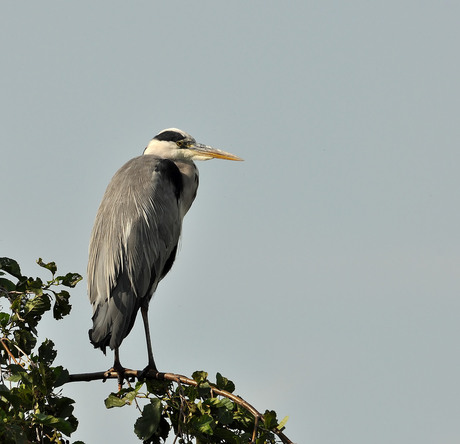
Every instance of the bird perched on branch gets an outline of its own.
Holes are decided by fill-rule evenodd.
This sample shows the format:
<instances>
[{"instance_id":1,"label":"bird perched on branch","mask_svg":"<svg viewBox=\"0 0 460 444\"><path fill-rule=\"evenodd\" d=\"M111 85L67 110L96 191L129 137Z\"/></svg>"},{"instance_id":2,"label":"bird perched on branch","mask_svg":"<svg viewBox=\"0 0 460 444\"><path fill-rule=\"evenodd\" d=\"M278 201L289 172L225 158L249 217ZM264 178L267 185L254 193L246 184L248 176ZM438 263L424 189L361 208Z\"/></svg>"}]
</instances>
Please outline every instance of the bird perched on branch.
<instances>
[{"instance_id":1,"label":"bird perched on branch","mask_svg":"<svg viewBox=\"0 0 460 444\"><path fill-rule=\"evenodd\" d=\"M130 333L140 308L144 324L148 353L148 364L145 371L157 371L151 345L148 320L148 306L158 284L171 268L175 259L183 218L194 201L198 186L198 171L193 161L217 158L237 161L242 159L232 154L196 142L194 138L182 130L171 128L162 131L151 140L142 155L129 161L117 171L108 186L100 205L92 232L89 249L88 276L88 295L93 308L93 328L88 331L91 343L105 353L107 347L115 351L113 370L122 375L124 368L120 365L119 348L123 340Z\"/></svg>"}]
</instances>

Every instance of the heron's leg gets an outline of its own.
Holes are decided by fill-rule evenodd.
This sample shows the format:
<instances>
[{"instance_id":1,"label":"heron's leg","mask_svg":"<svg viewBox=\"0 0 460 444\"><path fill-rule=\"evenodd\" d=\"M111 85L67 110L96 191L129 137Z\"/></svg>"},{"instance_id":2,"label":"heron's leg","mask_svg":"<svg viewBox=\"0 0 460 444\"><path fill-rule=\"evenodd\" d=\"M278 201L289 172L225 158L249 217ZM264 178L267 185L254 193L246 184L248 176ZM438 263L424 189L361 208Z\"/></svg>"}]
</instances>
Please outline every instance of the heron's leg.
<instances>
[{"instance_id":1,"label":"heron's leg","mask_svg":"<svg viewBox=\"0 0 460 444\"><path fill-rule=\"evenodd\" d=\"M148 351L148 366L144 369L143 373L150 371L158 372L154 359L152 349L151 343L149 326L148 319L148 307L141 306L141 312L143 320L146 338L147 347Z\"/></svg>"},{"instance_id":2,"label":"heron's leg","mask_svg":"<svg viewBox=\"0 0 460 444\"><path fill-rule=\"evenodd\" d=\"M117 347L114 352L114 363L113 368L118 374L118 387L119 391L121 390L125 373L125 368L121 365L119 357L119 348Z\"/></svg>"},{"instance_id":3,"label":"heron's leg","mask_svg":"<svg viewBox=\"0 0 460 444\"><path fill-rule=\"evenodd\" d=\"M124 376L125 372L125 368L121 365L119 357L119 348L117 347L114 352L114 362L113 367L108 370L105 372L103 382L106 380L111 372L116 372L118 375L118 385L119 391L121 390L123 383Z\"/></svg>"},{"instance_id":4,"label":"heron's leg","mask_svg":"<svg viewBox=\"0 0 460 444\"><path fill-rule=\"evenodd\" d=\"M114 371L120 372L120 371L122 372L126 369L121 365L119 357L119 349L117 346L114 351L114 362L113 367Z\"/></svg>"}]
</instances>

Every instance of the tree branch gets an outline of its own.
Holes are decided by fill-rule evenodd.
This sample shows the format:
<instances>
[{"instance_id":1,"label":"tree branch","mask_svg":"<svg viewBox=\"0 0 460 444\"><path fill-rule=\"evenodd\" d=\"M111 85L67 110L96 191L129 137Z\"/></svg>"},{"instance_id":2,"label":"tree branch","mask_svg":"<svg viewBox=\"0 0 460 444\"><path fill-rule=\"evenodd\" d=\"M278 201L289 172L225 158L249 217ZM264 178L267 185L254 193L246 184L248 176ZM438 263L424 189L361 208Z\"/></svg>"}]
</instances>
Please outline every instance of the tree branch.
<instances>
[{"instance_id":1,"label":"tree branch","mask_svg":"<svg viewBox=\"0 0 460 444\"><path fill-rule=\"evenodd\" d=\"M183 384L196 387L199 384L194 380L182 375L171 373L153 372L151 371L143 375L141 370L124 369L123 377L126 379L135 378L139 379L141 375L147 379L165 380L174 382L178 384ZM221 396L229 399L247 410L254 416L256 427L259 420L263 418L262 414L250 404L242 398L227 391L218 388L214 385L210 384L211 388L211 392L215 395ZM100 372L73 374L70 374L68 382L88 382L96 380L119 379L119 374L115 371L109 371L105 372ZM284 444L295 444L279 430L276 429L271 431L278 436Z\"/></svg>"}]
</instances>

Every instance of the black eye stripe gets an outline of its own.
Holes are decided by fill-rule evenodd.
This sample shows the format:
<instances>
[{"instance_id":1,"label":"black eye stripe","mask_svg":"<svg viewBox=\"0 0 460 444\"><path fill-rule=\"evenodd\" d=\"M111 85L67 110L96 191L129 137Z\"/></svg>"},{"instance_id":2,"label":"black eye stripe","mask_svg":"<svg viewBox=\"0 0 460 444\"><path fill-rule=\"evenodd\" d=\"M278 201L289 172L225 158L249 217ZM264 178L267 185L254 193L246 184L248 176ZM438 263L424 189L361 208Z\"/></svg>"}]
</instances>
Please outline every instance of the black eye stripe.
<instances>
[{"instance_id":1,"label":"black eye stripe","mask_svg":"<svg viewBox=\"0 0 460 444\"><path fill-rule=\"evenodd\" d=\"M185 139L184 135L175 131L165 131L161 133L154 137L154 139L162 141L168 141L177 142Z\"/></svg>"}]
</instances>

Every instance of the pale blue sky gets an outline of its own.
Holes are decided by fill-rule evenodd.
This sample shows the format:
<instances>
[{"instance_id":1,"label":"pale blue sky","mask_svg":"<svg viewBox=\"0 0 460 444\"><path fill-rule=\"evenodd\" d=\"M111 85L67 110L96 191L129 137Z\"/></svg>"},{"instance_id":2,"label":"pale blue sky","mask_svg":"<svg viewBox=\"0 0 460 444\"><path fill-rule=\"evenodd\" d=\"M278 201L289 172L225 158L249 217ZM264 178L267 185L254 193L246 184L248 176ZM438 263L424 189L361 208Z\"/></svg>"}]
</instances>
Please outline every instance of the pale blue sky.
<instances>
[{"instance_id":1,"label":"pale blue sky","mask_svg":"<svg viewBox=\"0 0 460 444\"><path fill-rule=\"evenodd\" d=\"M214 161L200 163L200 186L197 199L185 220L181 251L170 275L161 283L151 306L152 341L159 369L188 375L199 368L234 379L239 393L260 410L275 409L280 417L289 416L286 433L294 442L317 444L458 443L460 439L459 272L460 63L458 55L460 4L452 1L191 2L105 1L92 2L3 2L0 20L2 67L0 176L2 180L0 254L18 259L27 275L41 273L34 259L56 260L61 270L85 273L89 235L99 202L112 175L124 162L140 154L150 139L163 128L175 126L192 134L197 140L240 155L245 163ZM73 438L89 443L139 442L132 431L135 409L106 410L103 401L116 382L67 385L63 393L75 399L80 426ZM113 359L92 348L87 337L91 314L84 281L72 293L73 313L63 322L44 321L42 333L57 342L58 362L74 373L108 369ZM120 351L124 365L143 369L147 355L140 321Z\"/></svg>"}]
</instances>

